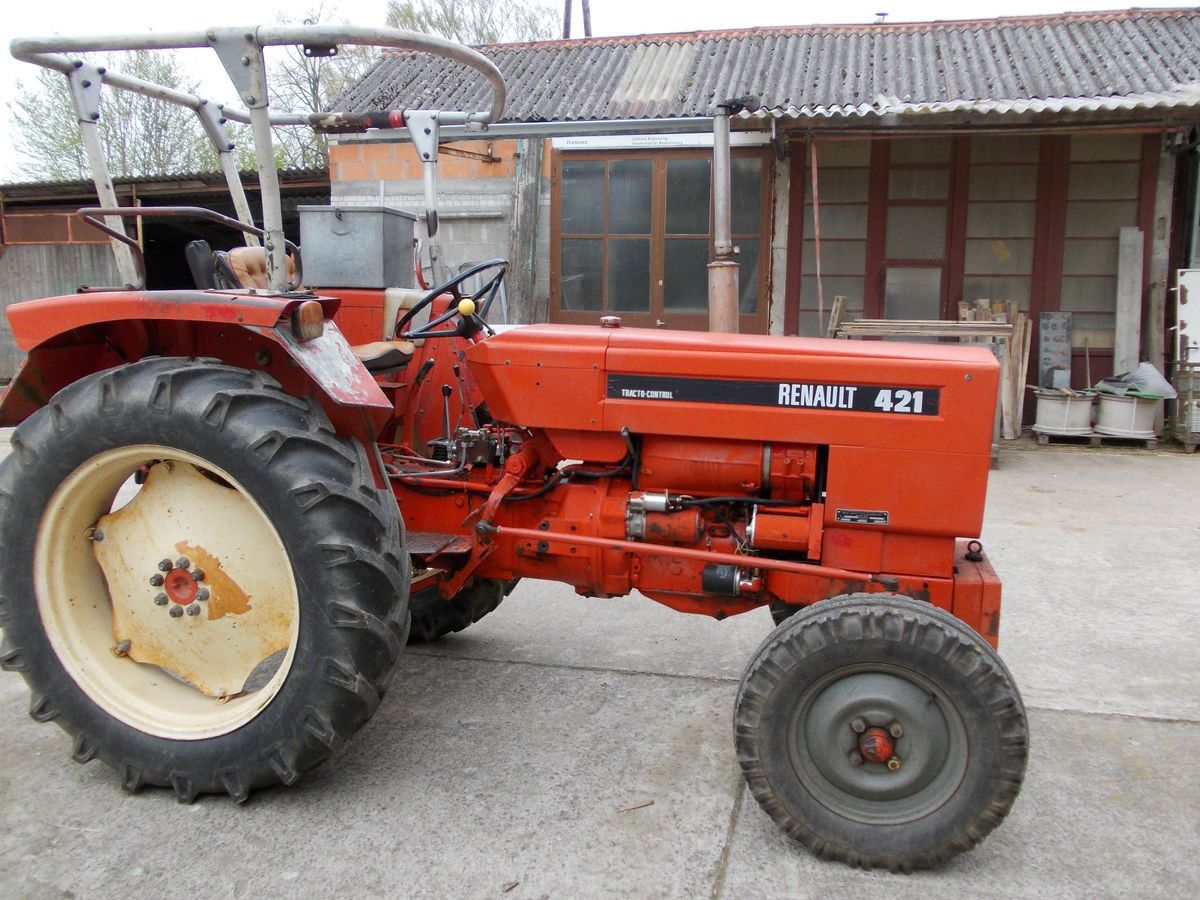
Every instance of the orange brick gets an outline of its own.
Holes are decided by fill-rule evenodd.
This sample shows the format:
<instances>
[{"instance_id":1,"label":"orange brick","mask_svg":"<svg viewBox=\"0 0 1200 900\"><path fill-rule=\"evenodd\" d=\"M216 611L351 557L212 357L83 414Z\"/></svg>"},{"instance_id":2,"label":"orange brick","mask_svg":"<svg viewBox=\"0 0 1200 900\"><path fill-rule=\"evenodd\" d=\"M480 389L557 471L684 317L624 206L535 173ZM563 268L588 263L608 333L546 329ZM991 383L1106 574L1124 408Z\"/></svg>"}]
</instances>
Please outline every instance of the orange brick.
<instances>
[{"instance_id":1,"label":"orange brick","mask_svg":"<svg viewBox=\"0 0 1200 900\"><path fill-rule=\"evenodd\" d=\"M342 181L365 180L371 177L369 164L359 162L342 162L338 164L338 180Z\"/></svg>"}]
</instances>

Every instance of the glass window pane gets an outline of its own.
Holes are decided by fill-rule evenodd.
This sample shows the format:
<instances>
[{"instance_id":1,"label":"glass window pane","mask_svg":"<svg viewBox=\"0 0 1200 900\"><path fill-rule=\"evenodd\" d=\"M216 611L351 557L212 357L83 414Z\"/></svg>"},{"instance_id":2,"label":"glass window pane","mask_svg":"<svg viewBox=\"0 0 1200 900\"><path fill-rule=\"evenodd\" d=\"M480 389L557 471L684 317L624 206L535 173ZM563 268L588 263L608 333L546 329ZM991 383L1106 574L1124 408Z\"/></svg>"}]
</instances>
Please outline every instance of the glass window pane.
<instances>
[{"instance_id":1,"label":"glass window pane","mask_svg":"<svg viewBox=\"0 0 1200 900\"><path fill-rule=\"evenodd\" d=\"M889 174L889 184L888 195L890 199L939 200L947 198L949 193L949 171L944 169L893 169Z\"/></svg>"},{"instance_id":2,"label":"glass window pane","mask_svg":"<svg viewBox=\"0 0 1200 900\"><path fill-rule=\"evenodd\" d=\"M863 306L864 288L864 277L829 277L822 275L822 282L826 314L828 315L834 298L839 295L847 297L848 303L847 310L858 310L859 317ZM801 288L800 305L802 309L816 310L818 306L817 280L815 275L805 275L800 278ZM847 319L851 318L847 313Z\"/></svg>"},{"instance_id":3,"label":"glass window pane","mask_svg":"<svg viewBox=\"0 0 1200 900\"><path fill-rule=\"evenodd\" d=\"M650 241L646 239L623 239L608 241L608 311L649 311L650 295Z\"/></svg>"},{"instance_id":4,"label":"glass window pane","mask_svg":"<svg viewBox=\"0 0 1200 900\"><path fill-rule=\"evenodd\" d=\"M564 310L600 310L602 306L602 241L598 239L565 239L561 240L560 273L561 305Z\"/></svg>"},{"instance_id":5,"label":"glass window pane","mask_svg":"<svg viewBox=\"0 0 1200 900\"><path fill-rule=\"evenodd\" d=\"M600 233L603 229L603 172L604 162L600 160L567 160L562 165L561 214L561 232L566 233Z\"/></svg>"},{"instance_id":6,"label":"glass window pane","mask_svg":"<svg viewBox=\"0 0 1200 900\"><path fill-rule=\"evenodd\" d=\"M1138 134L1110 135L1075 135L1071 137L1070 161L1137 160L1141 157L1142 136Z\"/></svg>"},{"instance_id":7,"label":"glass window pane","mask_svg":"<svg viewBox=\"0 0 1200 900\"><path fill-rule=\"evenodd\" d=\"M1019 308L1027 310L1029 306L1030 286L1031 278L1023 276L998 276L972 275L964 278L962 299L970 303L980 299L999 300L1011 300L1018 303Z\"/></svg>"},{"instance_id":8,"label":"glass window pane","mask_svg":"<svg viewBox=\"0 0 1200 900\"><path fill-rule=\"evenodd\" d=\"M741 234L759 234L761 225L762 161L760 157L736 157L731 160L731 220L733 233Z\"/></svg>"},{"instance_id":9,"label":"glass window pane","mask_svg":"<svg viewBox=\"0 0 1200 900\"><path fill-rule=\"evenodd\" d=\"M709 246L707 239L666 239L664 250L664 272L663 301L664 309L670 311L702 311L707 309L707 269Z\"/></svg>"},{"instance_id":10,"label":"glass window pane","mask_svg":"<svg viewBox=\"0 0 1200 900\"><path fill-rule=\"evenodd\" d=\"M640 160L615 160L610 163L609 176L609 208L608 231L615 234L648 234L651 229L652 163L649 159Z\"/></svg>"},{"instance_id":11,"label":"glass window pane","mask_svg":"<svg viewBox=\"0 0 1200 900\"><path fill-rule=\"evenodd\" d=\"M967 237L1018 237L1029 238L1034 236L1036 220L1036 204L1031 202L969 203L966 230Z\"/></svg>"},{"instance_id":12,"label":"glass window pane","mask_svg":"<svg viewBox=\"0 0 1200 900\"><path fill-rule=\"evenodd\" d=\"M754 314L757 309L758 294L760 278L759 260L760 252L760 242L756 239L742 239L737 242L740 249L737 259L739 263L739 305L741 314Z\"/></svg>"},{"instance_id":13,"label":"glass window pane","mask_svg":"<svg viewBox=\"0 0 1200 900\"><path fill-rule=\"evenodd\" d=\"M950 161L951 151L951 137L940 137L932 138L926 137L921 139L893 140L890 144L890 162L895 163L945 163Z\"/></svg>"},{"instance_id":14,"label":"glass window pane","mask_svg":"<svg viewBox=\"0 0 1200 900\"><path fill-rule=\"evenodd\" d=\"M834 140L818 140L817 145L818 165L821 170L836 166L856 166L867 167L870 163L872 144L871 140L854 140L850 141ZM803 151L807 159L811 159L810 150L806 145Z\"/></svg>"},{"instance_id":15,"label":"glass window pane","mask_svg":"<svg viewBox=\"0 0 1200 900\"><path fill-rule=\"evenodd\" d=\"M969 274L1022 275L1028 274L1032 271L1033 239L980 239L966 241L965 256L965 272Z\"/></svg>"},{"instance_id":16,"label":"glass window pane","mask_svg":"<svg viewBox=\"0 0 1200 900\"><path fill-rule=\"evenodd\" d=\"M1037 196L1037 165L980 165L970 167L969 177L968 196L971 201L990 200L1035 200Z\"/></svg>"},{"instance_id":17,"label":"glass window pane","mask_svg":"<svg viewBox=\"0 0 1200 900\"><path fill-rule=\"evenodd\" d=\"M667 159L666 229L667 233L690 234L707 234L709 229L709 212L711 183L710 160L702 158Z\"/></svg>"},{"instance_id":18,"label":"glass window pane","mask_svg":"<svg viewBox=\"0 0 1200 900\"><path fill-rule=\"evenodd\" d=\"M866 241L821 240L821 276L840 275L861 275L865 269ZM816 241L806 239L803 243L803 252L801 266L802 274L816 274Z\"/></svg>"},{"instance_id":19,"label":"glass window pane","mask_svg":"<svg viewBox=\"0 0 1200 900\"><path fill-rule=\"evenodd\" d=\"M822 238L865 238L867 229L867 204L841 205L827 205L823 203L820 207L821 229ZM815 234L815 230L812 205L805 205L804 235L810 236Z\"/></svg>"},{"instance_id":20,"label":"glass window pane","mask_svg":"<svg viewBox=\"0 0 1200 900\"><path fill-rule=\"evenodd\" d=\"M885 256L892 259L942 259L945 255L947 209L943 206L891 206L888 210Z\"/></svg>"},{"instance_id":21,"label":"glass window pane","mask_svg":"<svg viewBox=\"0 0 1200 900\"><path fill-rule=\"evenodd\" d=\"M1119 237L1119 229L1123 226L1137 226L1137 202L1074 201L1067 204L1066 225L1066 237Z\"/></svg>"},{"instance_id":22,"label":"glass window pane","mask_svg":"<svg viewBox=\"0 0 1200 900\"><path fill-rule=\"evenodd\" d=\"M1034 135L1024 136L989 136L972 136L970 158L971 163L987 163L1024 162L1035 163L1039 160L1040 138Z\"/></svg>"},{"instance_id":23,"label":"glass window pane","mask_svg":"<svg viewBox=\"0 0 1200 900\"><path fill-rule=\"evenodd\" d=\"M1073 239L1065 241L1063 261L1063 274L1068 275L1116 275L1118 267L1119 243L1117 239L1108 240L1098 239Z\"/></svg>"},{"instance_id":24,"label":"glass window pane","mask_svg":"<svg viewBox=\"0 0 1200 900\"><path fill-rule=\"evenodd\" d=\"M850 202L867 202L869 192L869 169L826 169L823 155L819 159L818 182L818 193L822 204ZM806 202L811 203L811 175L807 175L805 184Z\"/></svg>"},{"instance_id":25,"label":"glass window pane","mask_svg":"<svg viewBox=\"0 0 1200 900\"><path fill-rule=\"evenodd\" d=\"M1098 313L1111 313L1115 310L1116 298L1116 277L1063 277L1060 304L1060 308L1064 311Z\"/></svg>"},{"instance_id":26,"label":"glass window pane","mask_svg":"<svg viewBox=\"0 0 1200 900\"><path fill-rule=\"evenodd\" d=\"M912 268L902 268L888 267L886 274L884 309L884 317L892 319L936 319L940 317L940 292L942 267Z\"/></svg>"},{"instance_id":27,"label":"glass window pane","mask_svg":"<svg viewBox=\"0 0 1200 900\"><path fill-rule=\"evenodd\" d=\"M1095 163L1093 164L1075 164L1070 167L1068 178L1068 199L1136 200L1138 196L1140 167L1138 163Z\"/></svg>"}]
</instances>

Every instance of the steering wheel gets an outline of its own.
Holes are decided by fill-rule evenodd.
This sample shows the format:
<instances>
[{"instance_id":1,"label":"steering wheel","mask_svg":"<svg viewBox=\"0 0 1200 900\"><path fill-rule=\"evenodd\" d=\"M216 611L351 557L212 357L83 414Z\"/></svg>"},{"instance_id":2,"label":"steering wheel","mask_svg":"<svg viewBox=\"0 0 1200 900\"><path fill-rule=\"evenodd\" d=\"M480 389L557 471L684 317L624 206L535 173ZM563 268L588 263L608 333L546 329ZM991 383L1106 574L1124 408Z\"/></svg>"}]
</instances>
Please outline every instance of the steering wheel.
<instances>
[{"instance_id":1,"label":"steering wheel","mask_svg":"<svg viewBox=\"0 0 1200 900\"><path fill-rule=\"evenodd\" d=\"M498 292L509 265L508 260L494 259L473 266L432 289L396 322L393 332L398 339L410 340L457 335L466 336L480 330L486 330L489 334L494 333L486 324L485 319ZM450 309L431 321L412 331L404 333L403 329L417 314L428 306L439 296L447 291L451 293L454 301ZM480 288L468 297L463 295L460 289L463 283L478 274L494 268L498 270ZM462 315L462 320L456 328L442 330L437 328L457 315Z\"/></svg>"}]
</instances>

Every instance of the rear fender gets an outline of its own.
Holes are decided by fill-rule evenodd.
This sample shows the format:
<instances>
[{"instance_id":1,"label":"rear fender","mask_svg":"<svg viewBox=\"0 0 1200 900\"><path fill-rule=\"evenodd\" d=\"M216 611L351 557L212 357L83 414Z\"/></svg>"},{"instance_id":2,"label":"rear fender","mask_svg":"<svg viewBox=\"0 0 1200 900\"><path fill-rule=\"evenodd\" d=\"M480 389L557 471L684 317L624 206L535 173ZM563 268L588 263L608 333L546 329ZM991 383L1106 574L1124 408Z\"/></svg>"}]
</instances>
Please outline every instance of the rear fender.
<instances>
[{"instance_id":1,"label":"rear fender","mask_svg":"<svg viewBox=\"0 0 1200 900\"><path fill-rule=\"evenodd\" d=\"M177 291L169 292L120 292L50 298L13 305L7 310L17 344L29 355L0 401L0 426L16 425L45 404L59 389L89 374L149 356L213 357L233 365L270 374L295 396L311 395L327 412L339 432L371 443L392 414L392 405L333 322L326 319L324 333L315 340L300 343L291 332L290 311L307 297L281 297L262 294ZM338 307L336 298L320 298L327 317Z\"/></svg>"}]
</instances>

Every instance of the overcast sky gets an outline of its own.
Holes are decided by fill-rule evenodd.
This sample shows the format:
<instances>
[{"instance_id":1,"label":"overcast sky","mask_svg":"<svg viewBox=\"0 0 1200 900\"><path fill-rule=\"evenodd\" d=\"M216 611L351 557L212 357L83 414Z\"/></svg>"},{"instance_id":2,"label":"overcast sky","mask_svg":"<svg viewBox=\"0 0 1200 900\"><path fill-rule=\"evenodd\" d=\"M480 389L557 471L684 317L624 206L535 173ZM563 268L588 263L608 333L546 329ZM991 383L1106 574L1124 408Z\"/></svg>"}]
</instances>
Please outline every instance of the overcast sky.
<instances>
[{"instance_id":1,"label":"overcast sky","mask_svg":"<svg viewBox=\"0 0 1200 900\"><path fill-rule=\"evenodd\" d=\"M1123 8L1129 4L1051 0L1001 0L970 4L937 0L855 2L793 4L772 0L689 0L685 3L648 0L590 0L593 31L596 36L672 32L772 25L795 25L815 23L866 23L874 21L879 11L887 10L889 21L979 18L1086 10ZM198 3L164 3L160 0L117 0L116 4L90 0L9 0L0 22L0 119L6 139L0 142L0 182L18 180L17 159L12 150L8 104L15 95L17 81L34 69L7 56L7 45L14 38L51 34L78 35L201 29L213 25L271 24L281 12L298 19L318 2L271 0L204 0ZM202 93L221 101L233 98L232 89L209 50L183 51L202 83ZM364 25L383 23L386 0L327 0L326 6L336 8L337 18ZM574 35L583 31L579 3L574 4ZM1194 2L1156 2L1151 6L1187 8ZM547 4L561 13L562 2L547 0Z\"/></svg>"}]
</instances>

